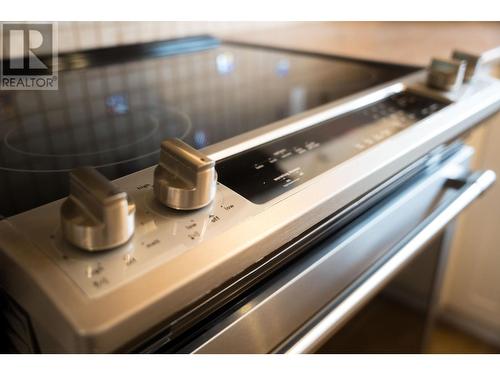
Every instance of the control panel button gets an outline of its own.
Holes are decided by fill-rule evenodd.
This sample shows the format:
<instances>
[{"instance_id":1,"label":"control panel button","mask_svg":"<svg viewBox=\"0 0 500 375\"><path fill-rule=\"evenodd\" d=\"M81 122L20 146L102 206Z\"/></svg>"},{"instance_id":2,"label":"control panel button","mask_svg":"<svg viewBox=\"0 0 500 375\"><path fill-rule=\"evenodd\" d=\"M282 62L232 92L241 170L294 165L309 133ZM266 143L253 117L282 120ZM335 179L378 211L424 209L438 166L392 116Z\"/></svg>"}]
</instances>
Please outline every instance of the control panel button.
<instances>
[{"instance_id":1,"label":"control panel button","mask_svg":"<svg viewBox=\"0 0 500 375\"><path fill-rule=\"evenodd\" d=\"M61 210L61 226L63 235L68 242L84 250L91 251L107 250L123 244L129 240L134 232L136 206L126 193L120 190L102 175L94 169L89 167L81 167L70 171L70 195L62 205Z\"/></svg>"},{"instance_id":2,"label":"control panel button","mask_svg":"<svg viewBox=\"0 0 500 375\"><path fill-rule=\"evenodd\" d=\"M154 172L154 192L156 199L164 205L171 208L179 210L189 210L201 208L209 204L215 198L217 175L215 169L215 162L200 152L178 139L167 139L161 143L161 150L160 161Z\"/></svg>"},{"instance_id":3,"label":"control panel button","mask_svg":"<svg viewBox=\"0 0 500 375\"><path fill-rule=\"evenodd\" d=\"M433 59L428 70L427 80L427 84L429 87L444 91L455 91L460 87L463 81L466 68L466 64L464 61L441 59Z\"/></svg>"}]
</instances>

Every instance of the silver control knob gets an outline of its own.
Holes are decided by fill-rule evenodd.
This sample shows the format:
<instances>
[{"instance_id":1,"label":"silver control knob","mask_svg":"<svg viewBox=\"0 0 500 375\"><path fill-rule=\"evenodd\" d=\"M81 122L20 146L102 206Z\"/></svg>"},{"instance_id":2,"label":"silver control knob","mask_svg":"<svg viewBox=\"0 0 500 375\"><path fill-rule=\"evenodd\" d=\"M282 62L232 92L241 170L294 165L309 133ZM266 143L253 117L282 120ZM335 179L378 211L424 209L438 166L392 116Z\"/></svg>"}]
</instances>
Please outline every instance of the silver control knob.
<instances>
[{"instance_id":1,"label":"silver control knob","mask_svg":"<svg viewBox=\"0 0 500 375\"><path fill-rule=\"evenodd\" d=\"M466 66L464 77L464 82L468 82L471 81L477 71L478 71L481 64L481 56L479 56L460 51L455 50L452 55L452 59L465 62Z\"/></svg>"},{"instance_id":2,"label":"silver control knob","mask_svg":"<svg viewBox=\"0 0 500 375\"><path fill-rule=\"evenodd\" d=\"M428 70L427 81L427 85L432 88L445 91L453 91L459 88L463 81L466 67L466 63L462 61L441 59L433 59Z\"/></svg>"},{"instance_id":3,"label":"silver control knob","mask_svg":"<svg viewBox=\"0 0 500 375\"><path fill-rule=\"evenodd\" d=\"M167 139L161 143L161 150L160 161L154 172L154 191L156 198L164 205L179 210L189 210L201 208L209 204L215 197L217 176L215 169L215 162L200 152L178 139Z\"/></svg>"},{"instance_id":4,"label":"silver control knob","mask_svg":"<svg viewBox=\"0 0 500 375\"><path fill-rule=\"evenodd\" d=\"M89 167L81 167L70 171L70 195L62 205L61 210L61 226L63 235L71 244L88 251L96 251L110 249L123 244L129 240L134 233L135 225L135 205L125 192L120 190L102 175L94 169Z\"/></svg>"}]
</instances>

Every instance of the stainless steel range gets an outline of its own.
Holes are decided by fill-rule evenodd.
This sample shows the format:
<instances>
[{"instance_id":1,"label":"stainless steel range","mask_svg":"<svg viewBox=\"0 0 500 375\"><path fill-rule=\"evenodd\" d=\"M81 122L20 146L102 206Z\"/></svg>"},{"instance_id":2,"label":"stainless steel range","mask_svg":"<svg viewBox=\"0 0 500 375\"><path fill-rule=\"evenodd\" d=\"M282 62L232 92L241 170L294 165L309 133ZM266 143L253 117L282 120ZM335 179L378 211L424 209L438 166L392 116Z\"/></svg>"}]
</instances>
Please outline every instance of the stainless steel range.
<instances>
[{"instance_id":1,"label":"stainless steel range","mask_svg":"<svg viewBox=\"0 0 500 375\"><path fill-rule=\"evenodd\" d=\"M418 345L430 327L453 219L496 180L493 171L470 172L469 163L473 150L462 143L463 134L500 109L500 84L486 69L495 52L479 57L456 51L450 60L434 60L427 71L420 68L222 42L207 36L62 55L59 59L59 91L0 92L0 214L0 284L4 330L3 351L28 352L262 352L369 351L347 343L360 342L348 323L377 296L400 301L425 314Z\"/></svg>"}]
</instances>

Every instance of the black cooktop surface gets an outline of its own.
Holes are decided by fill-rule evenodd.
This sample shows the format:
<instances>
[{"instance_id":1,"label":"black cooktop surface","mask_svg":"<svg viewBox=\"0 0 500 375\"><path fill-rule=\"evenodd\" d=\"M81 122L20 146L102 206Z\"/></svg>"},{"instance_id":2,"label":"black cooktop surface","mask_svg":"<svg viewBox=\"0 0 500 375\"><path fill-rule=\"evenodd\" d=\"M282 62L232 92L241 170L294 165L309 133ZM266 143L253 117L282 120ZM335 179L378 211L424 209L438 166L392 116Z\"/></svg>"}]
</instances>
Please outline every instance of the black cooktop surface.
<instances>
[{"instance_id":1,"label":"black cooktop surface","mask_svg":"<svg viewBox=\"0 0 500 375\"><path fill-rule=\"evenodd\" d=\"M158 160L160 142L167 137L179 137L198 149L409 73L415 68L365 62L338 57L323 56L232 44L221 44L212 38L198 38L194 45L191 40L149 44L75 54L61 57L66 69L59 72L59 89L55 91L0 91L0 215L9 216L65 196L68 192L68 171L79 165L92 165L109 178L114 179L156 164Z\"/></svg>"}]
</instances>

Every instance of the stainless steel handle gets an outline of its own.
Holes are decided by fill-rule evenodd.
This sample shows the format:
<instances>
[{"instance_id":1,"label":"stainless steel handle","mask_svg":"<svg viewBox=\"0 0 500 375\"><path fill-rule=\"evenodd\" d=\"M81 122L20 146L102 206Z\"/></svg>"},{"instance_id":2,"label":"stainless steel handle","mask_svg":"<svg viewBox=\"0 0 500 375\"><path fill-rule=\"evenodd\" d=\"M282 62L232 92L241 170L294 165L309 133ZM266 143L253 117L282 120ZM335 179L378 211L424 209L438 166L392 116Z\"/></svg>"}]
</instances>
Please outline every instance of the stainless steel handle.
<instances>
[{"instance_id":1,"label":"stainless steel handle","mask_svg":"<svg viewBox=\"0 0 500 375\"><path fill-rule=\"evenodd\" d=\"M481 60L482 64L491 64L500 61L500 46L491 49L481 54Z\"/></svg>"},{"instance_id":2,"label":"stainless steel handle","mask_svg":"<svg viewBox=\"0 0 500 375\"><path fill-rule=\"evenodd\" d=\"M471 175L456 197L449 203L437 209L432 213L400 243L398 251L374 273L368 277L365 281L303 335L292 344L285 352L289 353L309 353L315 350L363 306L364 302L368 300L387 284L395 274L415 256L443 229L462 211L472 202L492 185L496 179L495 173L490 170L478 172Z\"/></svg>"}]
</instances>

